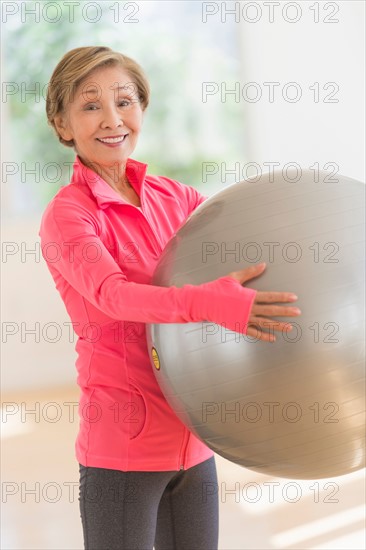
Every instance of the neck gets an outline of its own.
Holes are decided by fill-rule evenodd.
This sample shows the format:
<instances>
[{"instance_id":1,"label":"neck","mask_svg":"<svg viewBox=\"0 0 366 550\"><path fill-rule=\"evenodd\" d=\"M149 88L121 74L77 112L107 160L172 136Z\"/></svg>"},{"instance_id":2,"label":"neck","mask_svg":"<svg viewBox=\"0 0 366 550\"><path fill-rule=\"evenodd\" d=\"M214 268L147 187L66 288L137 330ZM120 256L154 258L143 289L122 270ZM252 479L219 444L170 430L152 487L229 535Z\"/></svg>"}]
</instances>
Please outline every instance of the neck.
<instances>
[{"instance_id":1,"label":"neck","mask_svg":"<svg viewBox=\"0 0 366 550\"><path fill-rule=\"evenodd\" d=\"M89 163L81 159L84 164L98 174L102 178L114 189L118 191L123 192L130 190L132 187L128 180L126 173L126 162L122 163L115 162L114 164L110 165L102 165L93 163Z\"/></svg>"}]
</instances>

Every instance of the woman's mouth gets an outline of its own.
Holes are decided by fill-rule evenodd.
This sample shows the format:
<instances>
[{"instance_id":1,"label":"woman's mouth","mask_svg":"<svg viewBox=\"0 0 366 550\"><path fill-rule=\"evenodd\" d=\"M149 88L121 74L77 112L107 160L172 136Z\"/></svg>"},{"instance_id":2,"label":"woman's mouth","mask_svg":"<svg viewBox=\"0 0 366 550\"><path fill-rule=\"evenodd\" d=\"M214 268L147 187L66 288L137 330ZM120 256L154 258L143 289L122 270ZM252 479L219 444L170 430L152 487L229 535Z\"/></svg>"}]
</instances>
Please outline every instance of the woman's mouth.
<instances>
[{"instance_id":1,"label":"woman's mouth","mask_svg":"<svg viewBox=\"0 0 366 550\"><path fill-rule=\"evenodd\" d=\"M125 134L125 135L118 136L105 138L97 138L97 140L107 146L112 146L112 147L120 145L125 139L125 137L129 134Z\"/></svg>"}]
</instances>

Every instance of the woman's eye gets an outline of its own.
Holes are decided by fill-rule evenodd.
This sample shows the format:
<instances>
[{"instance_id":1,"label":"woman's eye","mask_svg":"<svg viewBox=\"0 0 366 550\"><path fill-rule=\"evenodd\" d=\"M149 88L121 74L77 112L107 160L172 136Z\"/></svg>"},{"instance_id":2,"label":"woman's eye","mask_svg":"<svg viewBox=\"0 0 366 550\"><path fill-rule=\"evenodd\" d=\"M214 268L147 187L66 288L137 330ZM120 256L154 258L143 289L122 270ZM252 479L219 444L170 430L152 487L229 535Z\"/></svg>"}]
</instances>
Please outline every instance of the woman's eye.
<instances>
[{"instance_id":1,"label":"woman's eye","mask_svg":"<svg viewBox=\"0 0 366 550\"><path fill-rule=\"evenodd\" d=\"M126 109L127 108L128 108L132 105L132 101L128 100L125 99L118 102L118 106L119 106ZM88 110L90 111L97 110L98 108L98 106L94 104L87 104L84 108L84 110Z\"/></svg>"},{"instance_id":2,"label":"woman's eye","mask_svg":"<svg viewBox=\"0 0 366 550\"><path fill-rule=\"evenodd\" d=\"M119 103L119 105L123 107L127 107L131 105L131 102L127 100L121 100Z\"/></svg>"}]
</instances>

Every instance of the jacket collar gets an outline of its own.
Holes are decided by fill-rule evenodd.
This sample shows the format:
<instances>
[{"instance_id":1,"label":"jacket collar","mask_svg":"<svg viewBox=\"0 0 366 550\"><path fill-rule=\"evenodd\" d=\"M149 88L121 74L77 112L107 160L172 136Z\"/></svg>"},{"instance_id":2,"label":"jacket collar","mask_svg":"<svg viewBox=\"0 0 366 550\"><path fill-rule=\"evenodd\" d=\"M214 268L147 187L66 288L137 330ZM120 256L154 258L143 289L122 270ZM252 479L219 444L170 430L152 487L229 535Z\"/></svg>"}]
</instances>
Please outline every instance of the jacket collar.
<instances>
[{"instance_id":1,"label":"jacket collar","mask_svg":"<svg viewBox=\"0 0 366 550\"><path fill-rule=\"evenodd\" d=\"M82 162L78 154L76 156L73 166L73 172L71 180L71 184L86 184L95 198L100 208L106 208L110 203L131 204L122 198L97 172L86 166ZM128 179L132 186L140 197L142 192L148 165L128 157L126 164L126 174Z\"/></svg>"}]
</instances>

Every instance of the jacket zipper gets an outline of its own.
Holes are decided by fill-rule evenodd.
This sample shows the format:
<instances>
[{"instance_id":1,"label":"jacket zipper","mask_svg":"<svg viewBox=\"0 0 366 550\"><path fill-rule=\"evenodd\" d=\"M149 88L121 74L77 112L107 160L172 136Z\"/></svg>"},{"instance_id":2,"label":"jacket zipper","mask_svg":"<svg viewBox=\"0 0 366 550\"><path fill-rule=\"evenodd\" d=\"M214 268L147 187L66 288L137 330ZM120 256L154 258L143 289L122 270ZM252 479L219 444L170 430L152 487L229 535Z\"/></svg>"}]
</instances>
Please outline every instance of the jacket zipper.
<instances>
[{"instance_id":1,"label":"jacket zipper","mask_svg":"<svg viewBox=\"0 0 366 550\"><path fill-rule=\"evenodd\" d=\"M190 431L184 426L184 432L183 441L180 454L179 463L179 470L184 470L184 466L186 461L186 452L188 445L190 437ZM156 252L160 254L162 252L163 248L158 241L151 227L148 217L142 211L137 209L144 219L149 229L149 231L153 238L155 244L155 248Z\"/></svg>"},{"instance_id":2,"label":"jacket zipper","mask_svg":"<svg viewBox=\"0 0 366 550\"><path fill-rule=\"evenodd\" d=\"M135 209L138 210L139 214L141 214L146 223L147 226L149 230L149 232L153 239L154 243L155 252L161 254L163 248L159 242L153 231L149 220L146 214L142 211L137 208Z\"/></svg>"},{"instance_id":3,"label":"jacket zipper","mask_svg":"<svg viewBox=\"0 0 366 550\"><path fill-rule=\"evenodd\" d=\"M180 470L184 470L184 468L186 460L186 451L187 449L190 436L190 431L186 428L184 428L185 432L184 433L183 442L180 455L179 462L179 468Z\"/></svg>"},{"instance_id":4,"label":"jacket zipper","mask_svg":"<svg viewBox=\"0 0 366 550\"><path fill-rule=\"evenodd\" d=\"M179 469L184 471L184 467L186 460L186 452L190 436L190 431L184 426L184 432L183 441L180 454L179 463ZM158 241L152 229L147 216L141 211L139 211L143 216L149 228L149 230L155 242L155 247L157 252L160 253L162 252L163 248Z\"/></svg>"}]
</instances>

